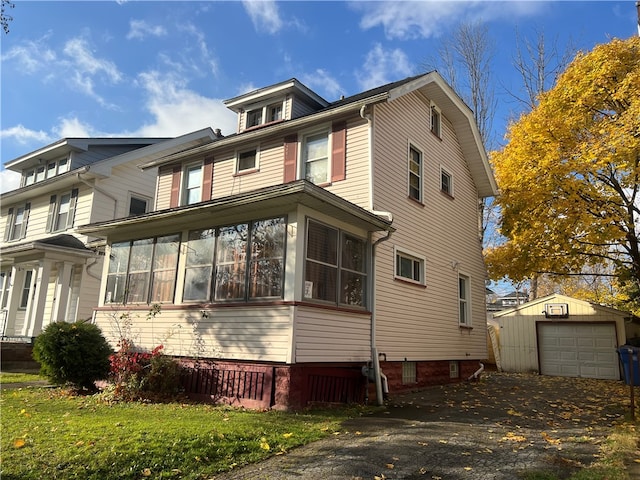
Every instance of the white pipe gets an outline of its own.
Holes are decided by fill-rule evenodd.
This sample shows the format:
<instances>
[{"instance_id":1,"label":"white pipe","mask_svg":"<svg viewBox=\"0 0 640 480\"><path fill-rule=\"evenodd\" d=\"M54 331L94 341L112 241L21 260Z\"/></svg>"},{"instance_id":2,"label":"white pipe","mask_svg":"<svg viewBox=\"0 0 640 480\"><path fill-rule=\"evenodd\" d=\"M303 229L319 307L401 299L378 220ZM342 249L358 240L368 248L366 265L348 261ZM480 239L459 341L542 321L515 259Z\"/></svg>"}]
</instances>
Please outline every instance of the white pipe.
<instances>
[{"instance_id":1,"label":"white pipe","mask_svg":"<svg viewBox=\"0 0 640 480\"><path fill-rule=\"evenodd\" d=\"M480 363L480 368L469 377L468 380L477 379L484 370L484 368L485 368L483 363Z\"/></svg>"}]
</instances>

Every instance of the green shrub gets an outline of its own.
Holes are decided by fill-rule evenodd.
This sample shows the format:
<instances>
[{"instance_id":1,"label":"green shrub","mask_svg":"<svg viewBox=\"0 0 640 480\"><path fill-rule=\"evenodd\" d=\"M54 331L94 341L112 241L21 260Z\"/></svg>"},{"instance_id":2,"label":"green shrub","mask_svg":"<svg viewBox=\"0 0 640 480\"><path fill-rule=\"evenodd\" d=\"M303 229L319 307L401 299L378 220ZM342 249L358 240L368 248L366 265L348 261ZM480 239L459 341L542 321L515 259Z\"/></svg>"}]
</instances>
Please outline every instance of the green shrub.
<instances>
[{"instance_id":1,"label":"green shrub","mask_svg":"<svg viewBox=\"0 0 640 480\"><path fill-rule=\"evenodd\" d=\"M94 324L81 322L75 323L58 322L48 325L36 339L33 350L33 357L41 366L41 374L54 383L60 385L69 384L80 389L84 389L95 390L95 381L107 378L109 373L109 360L112 350L98 327Z\"/></svg>"}]
</instances>

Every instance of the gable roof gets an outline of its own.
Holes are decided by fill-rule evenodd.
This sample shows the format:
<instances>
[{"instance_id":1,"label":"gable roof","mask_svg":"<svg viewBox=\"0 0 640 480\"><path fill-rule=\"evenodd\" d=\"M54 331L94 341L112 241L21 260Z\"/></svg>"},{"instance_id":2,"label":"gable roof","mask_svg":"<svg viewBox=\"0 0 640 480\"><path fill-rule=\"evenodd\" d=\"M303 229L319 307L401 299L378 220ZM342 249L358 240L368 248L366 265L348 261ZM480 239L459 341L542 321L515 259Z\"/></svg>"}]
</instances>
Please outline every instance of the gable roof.
<instances>
[{"instance_id":1,"label":"gable roof","mask_svg":"<svg viewBox=\"0 0 640 480\"><path fill-rule=\"evenodd\" d=\"M631 316L628 312L623 311L613 308L563 295L559 294L552 294L547 296L538 298L518 306L493 313L493 318L497 318L505 316L534 307L538 305L542 306L546 303L569 303L578 304L615 315L620 315Z\"/></svg>"},{"instance_id":2,"label":"gable roof","mask_svg":"<svg viewBox=\"0 0 640 480\"><path fill-rule=\"evenodd\" d=\"M407 94L418 91L434 101L454 126L463 152L481 198L497 195L497 185L473 115L471 110L445 81L436 70L428 73L411 77L397 81L336 101L317 111L303 116L222 138L212 144L197 147L187 152L189 158L209 153L214 149L226 147L245 141L257 141L262 138L277 133L304 127L309 124L352 112L359 111L362 107L379 102L390 102ZM139 165L144 170L185 159L182 155L178 154L156 159ZM283 88L288 82L283 82L272 87ZM292 79L297 88L303 88L302 84ZM227 101L233 103L241 96ZM246 95L255 94L258 90Z\"/></svg>"}]
</instances>

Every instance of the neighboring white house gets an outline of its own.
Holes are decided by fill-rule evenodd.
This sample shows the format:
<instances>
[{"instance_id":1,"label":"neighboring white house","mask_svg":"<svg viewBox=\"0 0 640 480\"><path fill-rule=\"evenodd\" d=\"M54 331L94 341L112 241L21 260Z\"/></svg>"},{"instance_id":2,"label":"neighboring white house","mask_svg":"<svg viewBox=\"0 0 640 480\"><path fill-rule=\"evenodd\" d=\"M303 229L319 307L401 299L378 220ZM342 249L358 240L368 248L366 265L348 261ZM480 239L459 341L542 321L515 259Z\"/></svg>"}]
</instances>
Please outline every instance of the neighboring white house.
<instances>
[{"instance_id":1,"label":"neighboring white house","mask_svg":"<svg viewBox=\"0 0 640 480\"><path fill-rule=\"evenodd\" d=\"M479 199L496 194L496 185L471 111L436 71L382 86L335 102L328 102L295 79L256 90L224 102L238 114L238 132L211 143L141 164L141 169L158 169L155 211L133 218L95 223L79 229L80 234L105 238L110 262L106 263L95 321L115 344L123 330L117 316L127 313L127 331L141 348L150 349L162 343L165 351L188 362L197 360L191 391L213 397L229 397L270 407L295 407L318 401L343 401L356 398L366 380L361 373L368 370L379 402L386 387L393 391L468 378L486 356L485 272L479 228ZM161 313L149 315L158 303ZM213 367L203 371L207 359Z\"/></svg>"},{"instance_id":2,"label":"neighboring white house","mask_svg":"<svg viewBox=\"0 0 640 480\"><path fill-rule=\"evenodd\" d=\"M494 313L492 325L497 329L499 352L495 357L502 370L508 372L538 372L545 375L614 379L620 379L619 358L616 348L640 334L639 322L629 313L565 296L555 294L534 300L514 308Z\"/></svg>"},{"instance_id":3,"label":"neighboring white house","mask_svg":"<svg viewBox=\"0 0 640 480\"><path fill-rule=\"evenodd\" d=\"M21 173L21 187L1 194L0 245L2 252L0 275L1 341L30 342L51 322L90 319L98 303L105 245L93 237L75 233L75 228L89 223L144 214L153 208L156 184L156 171L141 171L136 164L154 158L161 150L166 154L215 139L214 131L208 129L175 139L153 138L65 138L5 163L5 168Z\"/></svg>"}]
</instances>

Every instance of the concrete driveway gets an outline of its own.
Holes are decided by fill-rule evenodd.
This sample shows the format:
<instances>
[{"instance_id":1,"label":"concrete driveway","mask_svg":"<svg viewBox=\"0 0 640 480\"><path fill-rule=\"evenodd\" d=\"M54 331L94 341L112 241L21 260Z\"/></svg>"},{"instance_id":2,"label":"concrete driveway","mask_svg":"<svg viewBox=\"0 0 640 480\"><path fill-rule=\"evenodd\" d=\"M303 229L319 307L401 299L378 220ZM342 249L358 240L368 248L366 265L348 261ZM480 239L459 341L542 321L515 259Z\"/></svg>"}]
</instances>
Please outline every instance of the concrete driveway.
<instances>
[{"instance_id":1,"label":"concrete driveway","mask_svg":"<svg viewBox=\"0 0 640 480\"><path fill-rule=\"evenodd\" d=\"M464 479L511 480L521 478L528 472L552 472L562 479L596 460L603 440L610 434L615 423L622 421L629 411L630 399L629 388L624 382L517 374L485 373L481 380L425 389L392 397L385 411L349 421L344 424L344 430L328 438L259 463L216 476L216 480L285 480L316 479L320 480L405 479L455 480Z\"/></svg>"}]
</instances>

